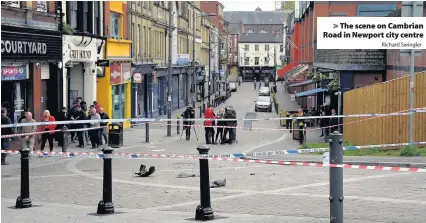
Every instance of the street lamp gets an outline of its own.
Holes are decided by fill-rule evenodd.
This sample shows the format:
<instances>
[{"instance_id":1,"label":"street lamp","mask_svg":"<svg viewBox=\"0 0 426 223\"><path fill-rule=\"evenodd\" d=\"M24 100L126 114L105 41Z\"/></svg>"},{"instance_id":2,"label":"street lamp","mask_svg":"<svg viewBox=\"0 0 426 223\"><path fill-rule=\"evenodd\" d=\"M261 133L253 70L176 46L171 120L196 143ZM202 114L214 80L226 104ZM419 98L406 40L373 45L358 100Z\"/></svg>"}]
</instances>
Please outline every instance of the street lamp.
<instances>
[{"instance_id":1,"label":"street lamp","mask_svg":"<svg viewBox=\"0 0 426 223\"><path fill-rule=\"evenodd\" d=\"M193 21L193 56L192 60L193 74L193 79L192 88L193 90L192 95L193 93L192 102L192 106L195 110L196 96L196 82L195 65L195 30L196 18L203 17L217 16L218 15L214 13L206 14L202 13L200 14L201 15L195 16L195 12L194 10ZM203 99L204 101L204 98Z\"/></svg>"}]
</instances>

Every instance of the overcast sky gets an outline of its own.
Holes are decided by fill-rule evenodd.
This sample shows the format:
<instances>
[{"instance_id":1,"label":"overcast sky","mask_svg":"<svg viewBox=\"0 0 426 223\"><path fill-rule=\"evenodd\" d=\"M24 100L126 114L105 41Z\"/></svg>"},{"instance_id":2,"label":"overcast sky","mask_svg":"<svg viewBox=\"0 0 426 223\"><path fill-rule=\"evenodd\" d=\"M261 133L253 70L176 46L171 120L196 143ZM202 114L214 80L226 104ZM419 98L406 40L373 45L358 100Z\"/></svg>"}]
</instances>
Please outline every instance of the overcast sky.
<instances>
[{"instance_id":1,"label":"overcast sky","mask_svg":"<svg viewBox=\"0 0 426 223\"><path fill-rule=\"evenodd\" d=\"M269 0L259 1L238 1L222 0L221 2L224 6L224 11L253 11L258 7L259 7L264 11L273 11L274 9L274 1Z\"/></svg>"}]
</instances>

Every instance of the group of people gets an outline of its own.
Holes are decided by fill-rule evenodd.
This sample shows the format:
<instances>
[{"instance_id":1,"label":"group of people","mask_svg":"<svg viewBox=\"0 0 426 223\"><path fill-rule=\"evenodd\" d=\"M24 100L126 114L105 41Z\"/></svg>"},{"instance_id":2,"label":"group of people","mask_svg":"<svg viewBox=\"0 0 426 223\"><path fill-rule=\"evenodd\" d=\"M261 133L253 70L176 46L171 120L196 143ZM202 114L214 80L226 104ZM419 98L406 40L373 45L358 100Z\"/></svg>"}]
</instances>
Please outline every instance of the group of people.
<instances>
[{"instance_id":1,"label":"group of people","mask_svg":"<svg viewBox=\"0 0 426 223\"><path fill-rule=\"evenodd\" d=\"M1 128L1 135L11 135L15 133L20 133L24 134L20 138L22 148L29 148L32 152L34 149L34 145L38 136L35 132L43 132L39 138L40 140L40 149L43 153L47 142L48 143L50 152L53 152L54 144L54 140L58 141L58 146L63 146L63 134L62 129L65 124L60 124L48 123L44 124L18 127L15 132L15 128ZM45 110L42 117L40 118L40 122L70 121L71 120L94 120L109 119L109 117L104 111L102 107L95 101L87 109L87 103L83 101L80 96L75 102L69 113L64 106L55 118L49 110ZM98 146L103 145L102 137L107 144L108 140L106 129L107 123L89 123L85 124L71 124L67 125L71 132L71 143L77 138L79 143L78 147L83 148L84 146L84 136L87 143L91 142L92 149L98 148ZM8 115L8 109L2 106L1 111L1 125L13 124ZM36 123L32 113L28 108L24 112L24 118L20 119L20 123ZM10 143L13 138L1 138L1 149L6 150L10 149ZM6 154L2 153L1 160L2 165L6 164ZM88 130L77 131L78 129L91 128Z\"/></svg>"},{"instance_id":2,"label":"group of people","mask_svg":"<svg viewBox=\"0 0 426 223\"><path fill-rule=\"evenodd\" d=\"M204 120L205 132L205 138L206 144L223 144L227 143L232 144L236 142L236 136L237 116L235 111L232 106L229 106L224 109L220 109L217 115L214 113L214 109L210 104L204 114L205 122ZM183 120L183 127L186 136L186 140L190 140L191 130L195 122L191 119L195 119L195 110L191 107L187 107L185 111L182 114ZM184 120L188 118L190 120ZM216 131L214 130L216 126Z\"/></svg>"}]
</instances>

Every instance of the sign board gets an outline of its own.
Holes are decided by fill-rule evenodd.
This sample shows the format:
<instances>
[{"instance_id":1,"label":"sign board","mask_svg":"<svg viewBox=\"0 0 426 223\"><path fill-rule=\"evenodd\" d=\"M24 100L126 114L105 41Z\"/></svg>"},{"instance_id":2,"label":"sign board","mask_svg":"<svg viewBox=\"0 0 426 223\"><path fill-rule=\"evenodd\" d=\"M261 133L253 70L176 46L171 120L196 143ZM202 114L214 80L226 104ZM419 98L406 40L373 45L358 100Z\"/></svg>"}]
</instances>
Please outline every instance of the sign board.
<instances>
[{"instance_id":1,"label":"sign board","mask_svg":"<svg viewBox=\"0 0 426 223\"><path fill-rule=\"evenodd\" d=\"M110 61L108 60L97 60L96 63L97 66L104 67L109 67L110 63Z\"/></svg>"},{"instance_id":2,"label":"sign board","mask_svg":"<svg viewBox=\"0 0 426 223\"><path fill-rule=\"evenodd\" d=\"M291 101L295 101L295 94L290 94Z\"/></svg>"},{"instance_id":3,"label":"sign board","mask_svg":"<svg viewBox=\"0 0 426 223\"><path fill-rule=\"evenodd\" d=\"M131 81L131 64L129 63L122 63L122 71L123 81L121 82L126 83Z\"/></svg>"},{"instance_id":4,"label":"sign board","mask_svg":"<svg viewBox=\"0 0 426 223\"><path fill-rule=\"evenodd\" d=\"M113 84L121 84L121 68L121 64L117 63L110 66L110 83Z\"/></svg>"},{"instance_id":5,"label":"sign board","mask_svg":"<svg viewBox=\"0 0 426 223\"><path fill-rule=\"evenodd\" d=\"M182 66L189 65L190 61L190 57L189 54L179 54L178 53L177 58L176 64L180 66Z\"/></svg>"},{"instance_id":6,"label":"sign board","mask_svg":"<svg viewBox=\"0 0 426 223\"><path fill-rule=\"evenodd\" d=\"M142 83L143 79L142 74L140 73L133 73L133 83Z\"/></svg>"},{"instance_id":7,"label":"sign board","mask_svg":"<svg viewBox=\"0 0 426 223\"><path fill-rule=\"evenodd\" d=\"M8 81L23 80L28 78L27 76L28 74L27 69L27 65L23 65L19 66L1 66L1 81Z\"/></svg>"}]
</instances>

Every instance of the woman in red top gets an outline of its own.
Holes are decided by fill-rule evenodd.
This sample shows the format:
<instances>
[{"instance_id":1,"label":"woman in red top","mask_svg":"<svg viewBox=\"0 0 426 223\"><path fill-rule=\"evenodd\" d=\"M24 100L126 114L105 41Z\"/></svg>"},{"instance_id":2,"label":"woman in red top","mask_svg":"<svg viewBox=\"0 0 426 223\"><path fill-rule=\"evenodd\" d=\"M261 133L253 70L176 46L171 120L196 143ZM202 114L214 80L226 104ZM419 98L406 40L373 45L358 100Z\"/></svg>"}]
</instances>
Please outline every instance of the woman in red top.
<instances>
[{"instance_id":1,"label":"woman in red top","mask_svg":"<svg viewBox=\"0 0 426 223\"><path fill-rule=\"evenodd\" d=\"M204 121L205 129L205 134L206 144L213 144L215 143L214 139L215 131L213 125L213 120L206 120ZM205 119L216 119L217 117L215 114L211 105L209 105L209 106L206 110L204 115Z\"/></svg>"},{"instance_id":2,"label":"woman in red top","mask_svg":"<svg viewBox=\"0 0 426 223\"><path fill-rule=\"evenodd\" d=\"M56 126L56 124L48 124L46 125L41 125L40 127L40 131L49 131L47 132L42 134L41 139L42 140L41 145L41 151L43 152L47 140L48 140L50 149L50 152L53 152L53 144L54 134ZM55 122L55 118L52 116L51 116L49 111L47 110L45 110L43 114L44 114L41 121L44 122Z\"/></svg>"}]
</instances>

